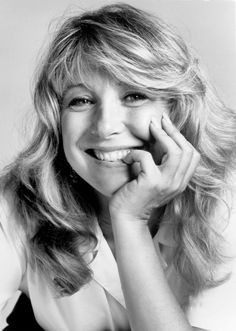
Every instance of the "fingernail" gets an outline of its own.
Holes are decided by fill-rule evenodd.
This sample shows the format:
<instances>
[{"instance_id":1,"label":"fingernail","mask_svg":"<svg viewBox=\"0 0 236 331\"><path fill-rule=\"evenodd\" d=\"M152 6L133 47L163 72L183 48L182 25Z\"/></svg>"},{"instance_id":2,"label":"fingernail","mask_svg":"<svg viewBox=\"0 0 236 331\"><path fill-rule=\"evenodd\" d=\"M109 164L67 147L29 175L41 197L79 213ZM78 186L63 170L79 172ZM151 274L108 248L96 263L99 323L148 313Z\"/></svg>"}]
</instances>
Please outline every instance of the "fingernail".
<instances>
[{"instance_id":1,"label":"fingernail","mask_svg":"<svg viewBox=\"0 0 236 331\"><path fill-rule=\"evenodd\" d=\"M163 112L162 116L163 118L168 124L173 125L168 115L164 112Z\"/></svg>"}]
</instances>

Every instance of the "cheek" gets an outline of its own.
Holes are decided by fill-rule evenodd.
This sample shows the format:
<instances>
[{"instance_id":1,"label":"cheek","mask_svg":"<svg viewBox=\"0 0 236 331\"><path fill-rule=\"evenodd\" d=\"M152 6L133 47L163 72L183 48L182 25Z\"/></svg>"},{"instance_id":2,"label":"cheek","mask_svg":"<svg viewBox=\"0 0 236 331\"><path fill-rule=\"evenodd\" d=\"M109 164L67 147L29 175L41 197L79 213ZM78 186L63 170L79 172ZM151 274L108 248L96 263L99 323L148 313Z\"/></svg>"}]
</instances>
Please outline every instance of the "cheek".
<instances>
[{"instance_id":1,"label":"cheek","mask_svg":"<svg viewBox=\"0 0 236 331\"><path fill-rule=\"evenodd\" d=\"M84 128L86 127L83 122L84 121L80 119L76 116L72 116L75 114L71 113L68 113L63 116L62 117L61 122L61 126L63 142L65 144L70 144L77 141L83 134Z\"/></svg>"},{"instance_id":2,"label":"cheek","mask_svg":"<svg viewBox=\"0 0 236 331\"><path fill-rule=\"evenodd\" d=\"M73 136L74 129L73 122L71 119L71 116L68 116L68 114L64 114L61 119L61 129L62 133L63 141L69 139L70 139L71 136Z\"/></svg>"},{"instance_id":3,"label":"cheek","mask_svg":"<svg viewBox=\"0 0 236 331\"><path fill-rule=\"evenodd\" d=\"M159 125L161 129L161 121L163 110L161 111L157 111L156 109L150 110L152 109L148 109L146 112L143 108L143 110L137 110L137 111L132 117L131 125L130 126L132 130L132 131L136 136L145 141L150 141L151 136L150 135L150 128L149 130L151 120L154 116L155 118L159 124Z\"/></svg>"}]
</instances>

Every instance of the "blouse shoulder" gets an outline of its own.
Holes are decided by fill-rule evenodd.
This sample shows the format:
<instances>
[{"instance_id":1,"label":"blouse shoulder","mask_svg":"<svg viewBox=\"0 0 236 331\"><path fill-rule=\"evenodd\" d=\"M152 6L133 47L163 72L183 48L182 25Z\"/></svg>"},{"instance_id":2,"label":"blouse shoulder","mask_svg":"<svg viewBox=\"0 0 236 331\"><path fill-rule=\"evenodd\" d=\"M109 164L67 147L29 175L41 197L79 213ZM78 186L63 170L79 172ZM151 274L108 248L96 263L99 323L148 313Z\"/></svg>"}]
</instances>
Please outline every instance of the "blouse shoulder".
<instances>
[{"instance_id":1,"label":"blouse shoulder","mask_svg":"<svg viewBox=\"0 0 236 331\"><path fill-rule=\"evenodd\" d=\"M24 273L25 267L25 256L22 243L21 242L20 236L17 232L16 222L13 209L13 206L9 197L3 196L1 193L0 198L0 312L2 308L3 309L9 298L10 299L19 288Z\"/></svg>"}]
</instances>

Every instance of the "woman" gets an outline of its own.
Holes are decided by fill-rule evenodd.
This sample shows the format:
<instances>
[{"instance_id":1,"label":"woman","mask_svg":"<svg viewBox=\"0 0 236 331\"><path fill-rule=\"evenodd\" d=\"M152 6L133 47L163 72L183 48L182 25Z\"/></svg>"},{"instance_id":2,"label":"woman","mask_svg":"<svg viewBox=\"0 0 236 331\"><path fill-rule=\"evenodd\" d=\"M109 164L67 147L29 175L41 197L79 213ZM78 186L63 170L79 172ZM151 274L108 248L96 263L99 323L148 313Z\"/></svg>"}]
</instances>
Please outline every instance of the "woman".
<instances>
[{"instance_id":1,"label":"woman","mask_svg":"<svg viewBox=\"0 0 236 331\"><path fill-rule=\"evenodd\" d=\"M236 276L234 228L234 200L233 189L230 185L235 167L236 115L218 100L194 57L181 38L159 19L128 5L120 4L103 7L99 10L68 18L57 32L39 69L35 87L34 102L38 120L34 136L29 145L5 171L2 177L1 228L1 265L6 261L13 261L0 274L1 306L18 288L29 296L37 322L44 330L133 330L182 330L233 330L236 326L233 310L236 305L234 294ZM222 299L228 308L222 310Z\"/></svg>"}]
</instances>

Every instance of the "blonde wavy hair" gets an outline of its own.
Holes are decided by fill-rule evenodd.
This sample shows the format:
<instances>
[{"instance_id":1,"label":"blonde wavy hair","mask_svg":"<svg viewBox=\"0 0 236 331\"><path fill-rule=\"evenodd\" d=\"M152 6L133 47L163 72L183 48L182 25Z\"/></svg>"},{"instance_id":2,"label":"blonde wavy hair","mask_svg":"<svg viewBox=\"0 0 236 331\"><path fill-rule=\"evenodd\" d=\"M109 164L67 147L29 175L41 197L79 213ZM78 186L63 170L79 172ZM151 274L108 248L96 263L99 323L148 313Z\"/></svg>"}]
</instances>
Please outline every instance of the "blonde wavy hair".
<instances>
[{"instance_id":1,"label":"blonde wavy hair","mask_svg":"<svg viewBox=\"0 0 236 331\"><path fill-rule=\"evenodd\" d=\"M61 295L72 294L91 279L91 271L84 257L86 253L93 252L97 242L95 231L95 223L99 213L99 208L92 188L74 173L65 157L62 145L60 115L62 106L63 94L67 87L81 80L86 82L86 77L93 74L94 70L102 70L111 77L165 99L170 110L170 116L175 125L201 154L201 160L186 190L161 209L159 219L152 227L152 231L156 231L160 222L168 221L175 224L174 233L178 246L175 258L175 268L187 282L190 292L194 294L204 288L216 285L218 281L214 277L214 271L217 265L223 261L219 247L221 238L213 226L214 213L225 189L227 173L235 166L233 152L236 148L236 115L219 100L200 68L198 60L187 47L183 40L163 21L143 11L126 4L106 5L98 10L67 18L57 31L41 63L37 74L34 92L34 103L37 114L37 122L34 135L29 145L6 170L2 180L4 189L11 192L17 214L21 216L21 225L26 235L27 253L32 267L38 267L52 282Z\"/></svg>"}]
</instances>

